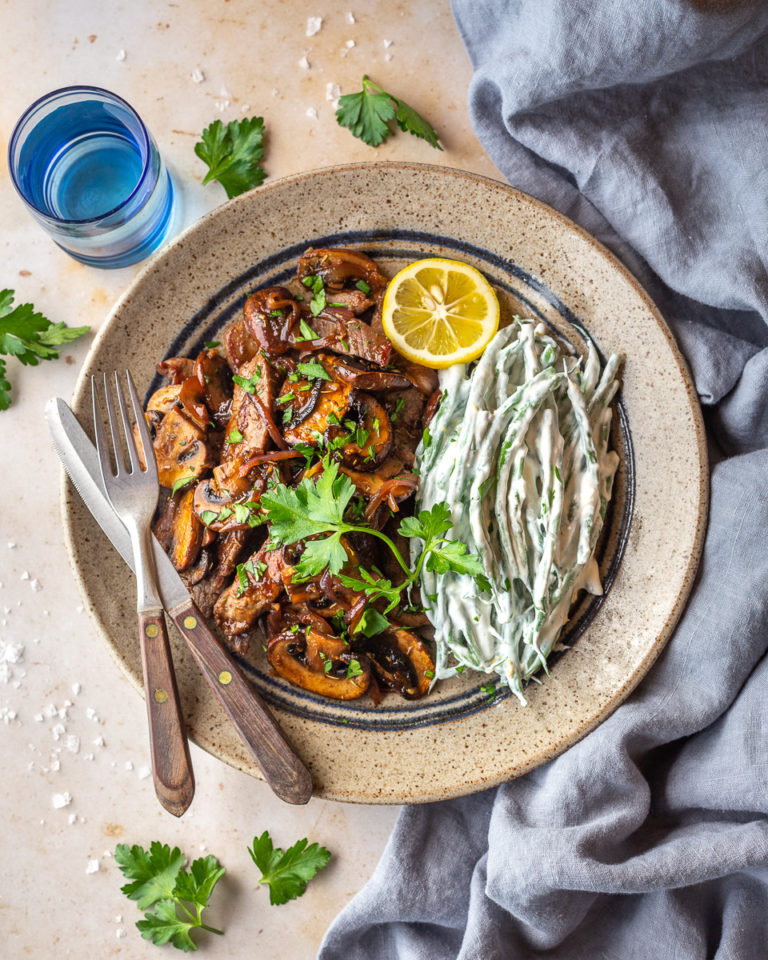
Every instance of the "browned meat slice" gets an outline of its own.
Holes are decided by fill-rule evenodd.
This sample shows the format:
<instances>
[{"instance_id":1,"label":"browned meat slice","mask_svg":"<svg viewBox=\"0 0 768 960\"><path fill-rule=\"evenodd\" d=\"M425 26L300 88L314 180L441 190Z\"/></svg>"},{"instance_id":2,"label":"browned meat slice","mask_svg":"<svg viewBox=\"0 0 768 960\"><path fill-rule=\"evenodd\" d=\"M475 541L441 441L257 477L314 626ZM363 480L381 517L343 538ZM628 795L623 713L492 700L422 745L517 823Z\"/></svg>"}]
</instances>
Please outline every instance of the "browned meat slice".
<instances>
[{"instance_id":1,"label":"browned meat slice","mask_svg":"<svg viewBox=\"0 0 768 960\"><path fill-rule=\"evenodd\" d=\"M268 361L263 351L259 349L255 355L240 368L239 376L246 384L235 383L230 416L226 429L224 460L236 460L243 462L251 456L265 453L272 433L270 422L276 396L276 379L273 367ZM243 438L239 441L238 434Z\"/></svg>"},{"instance_id":2,"label":"browned meat slice","mask_svg":"<svg viewBox=\"0 0 768 960\"><path fill-rule=\"evenodd\" d=\"M238 529L223 534L218 538L216 567L210 578L217 594L221 592L224 586L229 580L234 572L250 533L249 530Z\"/></svg>"},{"instance_id":3,"label":"browned meat slice","mask_svg":"<svg viewBox=\"0 0 768 960\"><path fill-rule=\"evenodd\" d=\"M394 392L388 395L385 401L393 427L393 454L402 460L409 469L414 463L416 448L423 434L423 414L426 402L426 396L414 387L407 390Z\"/></svg>"},{"instance_id":4,"label":"browned meat slice","mask_svg":"<svg viewBox=\"0 0 768 960\"><path fill-rule=\"evenodd\" d=\"M370 362L354 356L331 354L318 354L317 359L335 379L349 384L357 389L369 392L387 392L395 390L408 389L411 385L410 379L404 375L390 370L384 370Z\"/></svg>"},{"instance_id":5,"label":"browned meat slice","mask_svg":"<svg viewBox=\"0 0 768 960\"><path fill-rule=\"evenodd\" d=\"M211 419L217 426L222 427L227 423L230 415L233 389L232 382L227 363L215 349L209 349L200 353L195 363L194 375L200 385L205 403Z\"/></svg>"},{"instance_id":6,"label":"browned meat slice","mask_svg":"<svg viewBox=\"0 0 768 960\"><path fill-rule=\"evenodd\" d=\"M244 364L253 358L259 349L258 345L251 335L246 326L244 318L242 317L226 327L222 336L228 364L235 373L239 373Z\"/></svg>"},{"instance_id":7,"label":"browned meat slice","mask_svg":"<svg viewBox=\"0 0 768 960\"><path fill-rule=\"evenodd\" d=\"M350 354L383 366L388 364L392 350L391 342L382 334L378 334L366 323L353 317L349 311L343 311L347 316L342 315L342 308L327 308L322 314L311 320L311 327L318 336L318 340L301 344L309 348L328 349L341 354Z\"/></svg>"},{"instance_id":8,"label":"browned meat slice","mask_svg":"<svg viewBox=\"0 0 768 960\"><path fill-rule=\"evenodd\" d=\"M249 630L260 616L269 610L282 592L281 568L282 564L281 551L268 550L263 546L244 564L243 569L248 580L248 585L244 590L238 576L224 591L214 606L214 614L219 628L228 636L236 636Z\"/></svg>"}]
</instances>

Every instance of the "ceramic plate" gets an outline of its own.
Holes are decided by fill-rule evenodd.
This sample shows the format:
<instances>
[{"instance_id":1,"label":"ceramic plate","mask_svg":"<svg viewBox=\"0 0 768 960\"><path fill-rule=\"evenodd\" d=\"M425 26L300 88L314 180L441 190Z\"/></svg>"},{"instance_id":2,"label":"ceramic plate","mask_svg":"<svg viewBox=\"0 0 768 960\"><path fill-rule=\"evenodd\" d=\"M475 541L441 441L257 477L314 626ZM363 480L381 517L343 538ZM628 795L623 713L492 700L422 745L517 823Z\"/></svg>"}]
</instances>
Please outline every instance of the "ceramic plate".
<instances>
[{"instance_id":1,"label":"ceramic plate","mask_svg":"<svg viewBox=\"0 0 768 960\"><path fill-rule=\"evenodd\" d=\"M185 233L148 265L116 307L93 345L74 394L74 411L90 430L88 377L94 372L128 367L146 392L156 386L155 363L165 356L194 354L240 311L246 292L293 275L297 258L307 246L352 246L371 254L389 275L410 260L432 255L461 259L481 269L498 290L504 315L538 316L578 347L590 336L604 355L621 351L626 357L612 440L622 460L613 505L600 546L605 596L584 601L572 617L548 679L527 688L527 707L508 694L491 701L482 689L490 678L474 673L442 683L429 697L412 703L389 694L377 708L367 700L340 704L292 687L271 672L260 650L242 662L251 680L267 699L314 776L318 796L365 803L423 802L470 793L522 774L565 750L609 715L641 680L669 637L692 586L706 521L707 475L703 428L696 396L683 361L661 316L630 274L592 238L555 211L504 184L452 169L414 164L373 162L332 168L278 180L221 206ZM63 510L70 553L85 600L103 638L138 692L142 689L132 579L70 486L65 487ZM173 635L174 657L190 736L205 750L257 778L260 774L177 635Z\"/></svg>"}]
</instances>

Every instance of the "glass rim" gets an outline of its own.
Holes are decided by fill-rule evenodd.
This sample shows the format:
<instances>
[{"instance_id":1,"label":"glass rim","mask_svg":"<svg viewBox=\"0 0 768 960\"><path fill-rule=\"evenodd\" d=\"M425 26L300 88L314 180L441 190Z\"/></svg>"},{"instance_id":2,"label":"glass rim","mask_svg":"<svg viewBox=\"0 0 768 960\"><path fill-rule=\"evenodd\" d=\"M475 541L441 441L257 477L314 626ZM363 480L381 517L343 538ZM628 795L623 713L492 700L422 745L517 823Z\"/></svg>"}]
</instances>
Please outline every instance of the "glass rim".
<instances>
[{"instance_id":1,"label":"glass rim","mask_svg":"<svg viewBox=\"0 0 768 960\"><path fill-rule=\"evenodd\" d=\"M13 130L8 147L8 165L12 183L25 204L52 223L76 225L96 224L118 212L125 207L134 199L145 180L151 165L151 138L145 125L138 113L124 98L104 88L91 85L73 85L55 89L37 99L22 113ZM39 208L35 203L28 199L21 187L16 175L13 153L19 137L22 125L39 106L62 94L72 94L81 92L101 94L123 105L135 118L143 136L145 152L141 174L135 186L127 197L116 206L98 216L81 219L70 219L51 216L48 212Z\"/></svg>"}]
</instances>

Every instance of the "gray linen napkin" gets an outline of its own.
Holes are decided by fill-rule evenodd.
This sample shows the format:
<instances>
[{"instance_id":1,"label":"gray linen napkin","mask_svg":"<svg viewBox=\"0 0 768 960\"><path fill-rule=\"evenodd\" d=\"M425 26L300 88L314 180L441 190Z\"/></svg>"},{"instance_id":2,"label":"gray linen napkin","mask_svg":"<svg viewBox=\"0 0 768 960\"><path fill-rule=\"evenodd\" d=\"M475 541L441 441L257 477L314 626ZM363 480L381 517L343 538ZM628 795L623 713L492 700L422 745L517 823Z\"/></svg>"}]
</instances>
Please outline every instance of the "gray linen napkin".
<instances>
[{"instance_id":1,"label":"gray linen napkin","mask_svg":"<svg viewBox=\"0 0 768 960\"><path fill-rule=\"evenodd\" d=\"M470 89L470 114L481 142L512 184L546 201L579 222L616 252L645 285L670 323L691 365L707 421L713 462L710 522L696 588L674 636L645 682L604 724L558 759L495 790L454 801L404 809L374 877L332 924L320 951L321 960L544 957L631 960L764 960L768 955L768 511L768 4L746 1L727 3L661 0L454 0L455 15L476 71Z\"/></svg>"}]
</instances>

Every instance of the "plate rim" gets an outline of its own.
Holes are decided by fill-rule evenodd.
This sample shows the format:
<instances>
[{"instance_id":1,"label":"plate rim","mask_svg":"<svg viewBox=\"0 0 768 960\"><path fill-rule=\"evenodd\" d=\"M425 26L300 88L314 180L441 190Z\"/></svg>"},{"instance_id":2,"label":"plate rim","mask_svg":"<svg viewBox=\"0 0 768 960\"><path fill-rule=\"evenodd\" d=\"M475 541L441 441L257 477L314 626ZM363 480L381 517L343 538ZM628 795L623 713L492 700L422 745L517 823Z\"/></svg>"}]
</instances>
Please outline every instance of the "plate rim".
<instances>
[{"instance_id":1,"label":"plate rim","mask_svg":"<svg viewBox=\"0 0 768 960\"><path fill-rule=\"evenodd\" d=\"M513 771L481 776L464 781L453 790L419 791L418 785L408 793L401 791L385 795L316 788L315 795L328 799L367 804L421 803L465 795L495 786L524 774L564 752L594 729L616 710L645 677L668 642L690 596L701 557L708 523L710 480L708 451L702 411L688 365L659 309L637 279L615 254L582 227L548 204L503 181L450 166L402 161L371 160L361 162L332 165L280 177L217 206L185 229L146 262L111 308L91 345L73 389L72 399L82 392L88 367L124 306L147 276L174 255L175 250L210 221L223 216L223 212L252 201L252 197L326 175L380 167L471 180L537 207L569 233L574 232L603 258L614 272L618 272L640 300L666 341L680 374L690 410L694 437L699 456L696 526L687 563L683 573L683 584L661 628L630 676L592 717L558 740L556 747L542 750ZM76 557L73 523L69 502L74 490L62 468L60 505L66 550L78 589L107 649L133 687L143 695L142 682L129 670L114 641L110 638L108 627L92 603ZM197 732L190 738L209 754L261 780L258 769L244 763L222 745L206 739Z\"/></svg>"}]
</instances>

